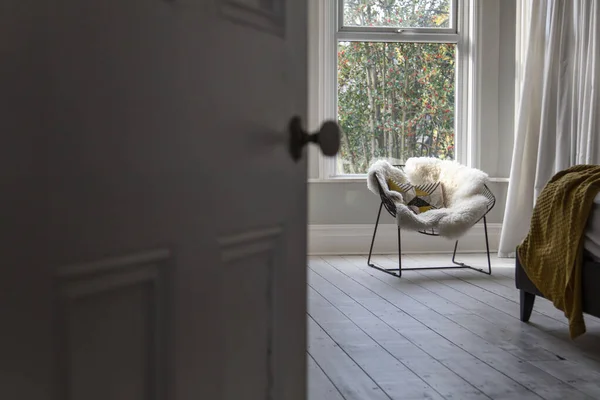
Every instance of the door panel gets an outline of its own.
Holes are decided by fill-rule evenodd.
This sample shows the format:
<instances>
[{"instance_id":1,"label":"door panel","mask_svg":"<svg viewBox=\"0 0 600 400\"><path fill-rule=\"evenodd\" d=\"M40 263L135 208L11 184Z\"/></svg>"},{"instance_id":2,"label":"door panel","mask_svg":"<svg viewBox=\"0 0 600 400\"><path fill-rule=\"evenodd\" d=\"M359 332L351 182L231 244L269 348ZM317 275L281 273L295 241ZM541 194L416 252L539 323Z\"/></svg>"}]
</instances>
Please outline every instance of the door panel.
<instances>
[{"instance_id":1,"label":"door panel","mask_svg":"<svg viewBox=\"0 0 600 400\"><path fill-rule=\"evenodd\" d=\"M58 297L55 311L57 319L56 334L57 343L56 362L58 366L59 397L66 399L156 399L164 397L165 380L167 376L165 335L169 321L165 318L166 296L166 275L170 253L166 250L138 254L128 257L108 259L93 263L66 266L59 269L56 276Z\"/></svg>"},{"instance_id":2,"label":"door panel","mask_svg":"<svg viewBox=\"0 0 600 400\"><path fill-rule=\"evenodd\" d=\"M281 228L273 228L259 231L253 231L221 239L223 268L221 295L221 301L223 305L223 314L227 316L224 329L225 364L224 383L226 394L225 398L240 398L273 399L278 398L276 385L279 381L279 373L276 367L278 353L274 341L277 334L277 302L281 294L277 292L279 278L276 269L281 263ZM261 365L255 362L261 359L265 360Z\"/></svg>"}]
</instances>

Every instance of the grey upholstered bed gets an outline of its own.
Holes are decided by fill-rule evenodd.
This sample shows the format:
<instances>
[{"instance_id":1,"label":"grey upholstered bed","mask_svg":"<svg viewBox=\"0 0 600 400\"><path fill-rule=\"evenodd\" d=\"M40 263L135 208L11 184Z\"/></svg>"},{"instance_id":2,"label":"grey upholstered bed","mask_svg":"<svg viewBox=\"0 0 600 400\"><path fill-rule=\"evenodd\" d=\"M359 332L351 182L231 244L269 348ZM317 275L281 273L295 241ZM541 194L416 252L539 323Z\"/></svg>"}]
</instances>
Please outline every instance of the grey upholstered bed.
<instances>
[{"instance_id":1,"label":"grey upholstered bed","mask_svg":"<svg viewBox=\"0 0 600 400\"><path fill-rule=\"evenodd\" d=\"M584 249L584 257L582 277L583 312L600 318L600 262L588 251ZM544 297L528 277L517 255L515 272L516 286L520 291L520 319L525 322L529 321L533 308L536 295Z\"/></svg>"}]
</instances>

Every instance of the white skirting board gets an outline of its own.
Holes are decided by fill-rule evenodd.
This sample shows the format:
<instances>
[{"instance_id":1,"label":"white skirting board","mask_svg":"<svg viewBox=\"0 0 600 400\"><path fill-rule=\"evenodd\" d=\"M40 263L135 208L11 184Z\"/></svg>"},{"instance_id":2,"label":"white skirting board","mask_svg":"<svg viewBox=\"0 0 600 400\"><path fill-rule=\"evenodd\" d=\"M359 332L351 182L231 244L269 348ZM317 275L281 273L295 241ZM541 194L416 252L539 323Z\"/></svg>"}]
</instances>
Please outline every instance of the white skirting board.
<instances>
[{"instance_id":1,"label":"white skirting board","mask_svg":"<svg viewBox=\"0 0 600 400\"><path fill-rule=\"evenodd\" d=\"M338 225L308 225L308 255L343 255L368 254L374 227L374 224L362 224L358 225L346 224ZM402 231L402 253L445 253L452 252L454 248L454 241L438 237L429 236L409 231ZM393 224L380 224L378 230L375 245L373 250L374 254L397 254L398 250L397 237L397 227ZM485 240L483 223L478 223L461 238L459 242L458 252L465 253L485 252ZM487 223L490 252L497 253L501 229L501 224L497 223L493 224Z\"/></svg>"}]
</instances>

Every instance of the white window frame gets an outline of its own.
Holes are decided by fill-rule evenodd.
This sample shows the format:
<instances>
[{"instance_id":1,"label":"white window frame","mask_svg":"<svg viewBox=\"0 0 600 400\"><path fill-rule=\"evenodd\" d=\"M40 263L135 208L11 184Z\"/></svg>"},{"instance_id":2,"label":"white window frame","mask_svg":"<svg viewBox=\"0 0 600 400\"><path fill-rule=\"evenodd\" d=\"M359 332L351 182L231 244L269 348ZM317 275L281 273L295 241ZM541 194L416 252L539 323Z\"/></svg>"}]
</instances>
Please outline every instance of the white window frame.
<instances>
[{"instance_id":1,"label":"white window frame","mask_svg":"<svg viewBox=\"0 0 600 400\"><path fill-rule=\"evenodd\" d=\"M309 38L309 59L316 61L311 71L319 71L309 75L309 81L313 80L316 89L310 97L310 120L312 126L318 126L320 122L327 120L337 120L337 42L345 40L357 40L387 42L445 42L457 44L455 137L456 161L469 166L478 167L480 163L479 156L479 105L478 100L479 76L476 59L479 55L477 35L480 15L478 4L481 0L453 0L453 6L458 8L456 19L450 28L434 28L402 29L383 27L376 28L342 27L342 0L310 0L312 11L309 15L317 19ZM318 177L308 180L314 182L365 181L366 174L338 174L336 170L336 157L325 157L318 151Z\"/></svg>"}]
</instances>

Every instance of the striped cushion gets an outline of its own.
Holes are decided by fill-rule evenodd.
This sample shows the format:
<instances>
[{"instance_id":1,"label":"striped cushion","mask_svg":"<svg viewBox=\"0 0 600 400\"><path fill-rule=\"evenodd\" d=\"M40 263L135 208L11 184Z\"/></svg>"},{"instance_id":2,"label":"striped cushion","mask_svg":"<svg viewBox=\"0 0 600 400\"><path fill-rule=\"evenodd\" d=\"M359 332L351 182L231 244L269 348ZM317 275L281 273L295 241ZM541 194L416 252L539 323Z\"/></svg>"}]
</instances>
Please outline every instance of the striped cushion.
<instances>
[{"instance_id":1,"label":"striped cushion","mask_svg":"<svg viewBox=\"0 0 600 400\"><path fill-rule=\"evenodd\" d=\"M434 209L444 208L442 185L439 182L422 185L413 185L409 183L399 183L391 179L388 179L388 186L390 190L396 191L401 193L407 206L414 212L418 214Z\"/></svg>"}]
</instances>

